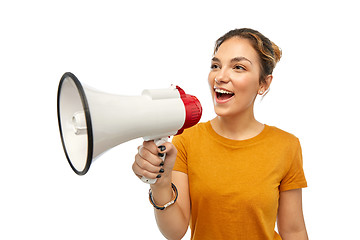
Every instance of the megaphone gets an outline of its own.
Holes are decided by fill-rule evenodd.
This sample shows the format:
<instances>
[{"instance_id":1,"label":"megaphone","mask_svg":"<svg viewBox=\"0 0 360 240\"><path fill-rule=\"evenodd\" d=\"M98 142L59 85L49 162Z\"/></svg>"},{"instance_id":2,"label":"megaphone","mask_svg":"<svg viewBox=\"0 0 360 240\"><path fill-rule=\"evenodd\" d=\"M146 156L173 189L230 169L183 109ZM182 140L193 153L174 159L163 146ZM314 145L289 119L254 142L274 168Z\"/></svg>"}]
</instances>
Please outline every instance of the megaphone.
<instances>
[{"instance_id":1,"label":"megaphone","mask_svg":"<svg viewBox=\"0 0 360 240\"><path fill-rule=\"evenodd\" d=\"M144 90L140 96L125 96L105 93L89 87L83 86L74 74L67 72L62 77L59 84L57 98L57 109L58 121L62 144L67 159L74 172L79 175L83 175L87 173L93 161L106 151L120 144L136 138L142 137L146 140L154 140L159 144L170 136L180 134L186 128L193 126L200 120L202 113L202 108L200 103L196 97L185 93L180 87L174 86L164 89L150 89ZM143 178L142 181L149 183L154 183L157 179L147 179Z\"/></svg>"}]
</instances>

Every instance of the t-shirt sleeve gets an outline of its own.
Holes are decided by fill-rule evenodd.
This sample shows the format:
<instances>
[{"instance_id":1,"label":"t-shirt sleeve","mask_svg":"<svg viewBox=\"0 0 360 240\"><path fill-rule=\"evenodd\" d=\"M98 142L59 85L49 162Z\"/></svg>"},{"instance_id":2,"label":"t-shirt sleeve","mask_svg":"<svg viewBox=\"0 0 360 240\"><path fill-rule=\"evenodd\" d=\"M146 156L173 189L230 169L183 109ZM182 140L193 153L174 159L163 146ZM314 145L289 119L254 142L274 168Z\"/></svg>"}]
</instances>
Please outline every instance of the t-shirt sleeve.
<instances>
[{"instance_id":1,"label":"t-shirt sleeve","mask_svg":"<svg viewBox=\"0 0 360 240\"><path fill-rule=\"evenodd\" d=\"M176 148L177 150L177 155L175 164L173 170L175 171L179 171L188 174L187 155L185 144L185 140L182 135L178 135L173 137L172 142Z\"/></svg>"},{"instance_id":2,"label":"t-shirt sleeve","mask_svg":"<svg viewBox=\"0 0 360 240\"><path fill-rule=\"evenodd\" d=\"M290 167L280 184L280 191L285 191L294 189L303 188L307 187L307 183L304 172L303 167L303 162L301 146L299 141L297 141L297 145L295 153L290 164Z\"/></svg>"}]
</instances>

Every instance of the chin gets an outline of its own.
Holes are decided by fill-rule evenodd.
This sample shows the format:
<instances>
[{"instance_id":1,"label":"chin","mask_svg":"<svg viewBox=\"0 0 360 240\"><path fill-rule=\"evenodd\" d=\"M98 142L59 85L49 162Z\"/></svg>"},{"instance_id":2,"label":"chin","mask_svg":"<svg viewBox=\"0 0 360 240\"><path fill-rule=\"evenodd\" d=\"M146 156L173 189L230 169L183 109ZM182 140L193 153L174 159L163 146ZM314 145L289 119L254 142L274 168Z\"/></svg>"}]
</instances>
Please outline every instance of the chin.
<instances>
[{"instance_id":1,"label":"chin","mask_svg":"<svg viewBox=\"0 0 360 240\"><path fill-rule=\"evenodd\" d=\"M230 117L234 115L235 114L231 111L229 110L231 109L226 109L215 106L214 105L214 110L217 116L222 117Z\"/></svg>"},{"instance_id":2,"label":"chin","mask_svg":"<svg viewBox=\"0 0 360 240\"><path fill-rule=\"evenodd\" d=\"M229 106L219 106L215 104L214 105L214 110L217 116L222 117L236 117L242 115L246 115L252 112L251 107L243 106L236 106L233 104Z\"/></svg>"}]
</instances>

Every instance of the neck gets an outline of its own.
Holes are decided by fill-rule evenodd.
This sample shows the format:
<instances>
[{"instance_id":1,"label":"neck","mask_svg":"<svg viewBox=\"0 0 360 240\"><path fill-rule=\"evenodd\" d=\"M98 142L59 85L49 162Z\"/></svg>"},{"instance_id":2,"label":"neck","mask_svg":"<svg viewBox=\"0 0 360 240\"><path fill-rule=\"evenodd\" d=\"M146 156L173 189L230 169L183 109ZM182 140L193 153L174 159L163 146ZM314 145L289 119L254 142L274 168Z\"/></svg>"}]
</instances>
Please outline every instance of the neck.
<instances>
[{"instance_id":1,"label":"neck","mask_svg":"<svg viewBox=\"0 0 360 240\"><path fill-rule=\"evenodd\" d=\"M211 124L214 130L220 135L226 138L237 140L243 140L248 139L254 137L260 133L264 129L264 125L256 120L254 116L253 112L247 114L243 114L233 117L235 116L226 117L222 116L218 116L211 120Z\"/></svg>"}]
</instances>

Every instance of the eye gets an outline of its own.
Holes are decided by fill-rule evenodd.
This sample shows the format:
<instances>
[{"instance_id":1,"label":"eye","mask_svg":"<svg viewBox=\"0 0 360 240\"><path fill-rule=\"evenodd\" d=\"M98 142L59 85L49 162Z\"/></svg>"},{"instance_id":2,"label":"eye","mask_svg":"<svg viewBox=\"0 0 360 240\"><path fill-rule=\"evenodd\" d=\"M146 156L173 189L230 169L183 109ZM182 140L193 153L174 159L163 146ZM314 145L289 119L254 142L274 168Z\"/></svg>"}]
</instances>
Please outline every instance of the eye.
<instances>
[{"instance_id":1,"label":"eye","mask_svg":"<svg viewBox=\"0 0 360 240\"><path fill-rule=\"evenodd\" d=\"M219 69L220 68L218 64L214 63L212 64L211 65L211 69L215 70L213 69Z\"/></svg>"},{"instance_id":2,"label":"eye","mask_svg":"<svg viewBox=\"0 0 360 240\"><path fill-rule=\"evenodd\" d=\"M236 70L246 70L243 66L239 65L235 65L234 68Z\"/></svg>"}]
</instances>

